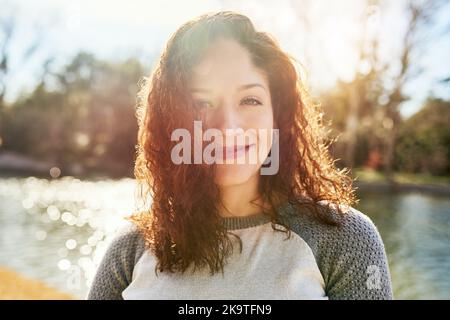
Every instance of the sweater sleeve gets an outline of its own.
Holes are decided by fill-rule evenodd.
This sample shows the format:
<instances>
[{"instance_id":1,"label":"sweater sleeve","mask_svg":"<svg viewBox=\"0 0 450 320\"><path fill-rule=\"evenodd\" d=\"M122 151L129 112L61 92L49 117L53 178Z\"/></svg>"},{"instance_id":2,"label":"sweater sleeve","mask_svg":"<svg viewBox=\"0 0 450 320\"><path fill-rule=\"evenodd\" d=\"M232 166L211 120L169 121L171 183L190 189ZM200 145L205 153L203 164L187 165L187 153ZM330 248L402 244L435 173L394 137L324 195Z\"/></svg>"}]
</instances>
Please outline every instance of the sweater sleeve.
<instances>
[{"instance_id":1,"label":"sweater sleeve","mask_svg":"<svg viewBox=\"0 0 450 320\"><path fill-rule=\"evenodd\" d=\"M328 256L326 260L329 265L327 267L329 273L328 277L327 290L330 299L372 300L393 299L391 280L387 258L385 251L384 245L378 231L371 220L360 212L353 208L347 215L340 230L335 230L331 237L337 242L333 247L333 252L325 252Z\"/></svg>"},{"instance_id":2,"label":"sweater sleeve","mask_svg":"<svg viewBox=\"0 0 450 320\"><path fill-rule=\"evenodd\" d=\"M108 247L98 267L87 297L88 300L122 300L122 291L131 283L134 266L137 261L144 250L144 246L143 241L135 226L128 225L120 230Z\"/></svg>"},{"instance_id":3,"label":"sweater sleeve","mask_svg":"<svg viewBox=\"0 0 450 320\"><path fill-rule=\"evenodd\" d=\"M299 215L293 221L293 230L303 238L312 249L325 282L325 291L330 300L372 300L393 299L391 280L385 248L379 233L372 221L366 215L351 207L342 219L341 226L331 226L318 222L314 219Z\"/></svg>"}]
</instances>

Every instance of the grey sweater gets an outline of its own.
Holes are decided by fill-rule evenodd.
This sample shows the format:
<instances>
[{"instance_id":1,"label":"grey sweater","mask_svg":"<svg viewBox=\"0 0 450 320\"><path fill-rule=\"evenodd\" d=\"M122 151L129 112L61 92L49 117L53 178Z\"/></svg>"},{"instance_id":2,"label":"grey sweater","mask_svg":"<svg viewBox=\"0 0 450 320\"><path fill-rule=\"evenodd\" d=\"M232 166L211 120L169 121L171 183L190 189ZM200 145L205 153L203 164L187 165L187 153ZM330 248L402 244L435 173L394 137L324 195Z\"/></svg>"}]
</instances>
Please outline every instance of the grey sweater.
<instances>
[{"instance_id":1,"label":"grey sweater","mask_svg":"<svg viewBox=\"0 0 450 320\"><path fill-rule=\"evenodd\" d=\"M120 232L111 243L99 266L88 295L88 299L342 299L393 299L392 287L384 245L376 228L369 218L352 207L345 216L340 227L323 224L308 215L300 214L290 204L286 203L278 208L280 219L293 231L291 237L286 240L286 234L273 229L270 220L266 215L260 214L244 217L222 217L225 228L242 238L243 250L235 249L225 266L224 272L211 276L208 269L204 272L188 272L183 275L166 273L155 273L156 257L144 246L144 241L137 228L131 225Z\"/></svg>"}]
</instances>

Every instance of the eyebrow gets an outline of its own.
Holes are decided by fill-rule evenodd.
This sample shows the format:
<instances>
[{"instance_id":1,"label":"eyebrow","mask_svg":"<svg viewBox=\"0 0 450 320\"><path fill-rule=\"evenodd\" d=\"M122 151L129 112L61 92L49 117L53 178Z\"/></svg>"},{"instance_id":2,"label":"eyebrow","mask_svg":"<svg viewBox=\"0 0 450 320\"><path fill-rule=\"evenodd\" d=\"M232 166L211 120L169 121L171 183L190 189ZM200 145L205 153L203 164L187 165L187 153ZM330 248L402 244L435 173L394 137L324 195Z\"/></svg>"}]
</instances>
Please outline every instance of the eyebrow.
<instances>
[{"instance_id":1,"label":"eyebrow","mask_svg":"<svg viewBox=\"0 0 450 320\"><path fill-rule=\"evenodd\" d=\"M265 87L262 85L258 83L249 83L251 84L247 84L239 86L238 91L240 91L250 89L254 87L259 87L266 91L267 91ZM203 88L193 88L192 87L191 92L211 92L211 90Z\"/></svg>"}]
</instances>

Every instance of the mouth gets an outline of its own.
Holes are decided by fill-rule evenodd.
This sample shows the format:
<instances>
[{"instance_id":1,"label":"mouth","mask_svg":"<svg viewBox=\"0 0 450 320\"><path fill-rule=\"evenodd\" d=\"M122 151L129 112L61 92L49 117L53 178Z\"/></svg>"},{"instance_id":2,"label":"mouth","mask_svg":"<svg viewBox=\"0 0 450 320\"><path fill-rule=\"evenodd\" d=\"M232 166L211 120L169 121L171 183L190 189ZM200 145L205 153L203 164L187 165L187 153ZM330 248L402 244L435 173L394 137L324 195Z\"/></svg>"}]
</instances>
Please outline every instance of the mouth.
<instances>
[{"instance_id":1,"label":"mouth","mask_svg":"<svg viewBox=\"0 0 450 320\"><path fill-rule=\"evenodd\" d=\"M235 159L240 157L246 154L255 144L250 144L246 145L236 146L223 147L223 159Z\"/></svg>"}]
</instances>

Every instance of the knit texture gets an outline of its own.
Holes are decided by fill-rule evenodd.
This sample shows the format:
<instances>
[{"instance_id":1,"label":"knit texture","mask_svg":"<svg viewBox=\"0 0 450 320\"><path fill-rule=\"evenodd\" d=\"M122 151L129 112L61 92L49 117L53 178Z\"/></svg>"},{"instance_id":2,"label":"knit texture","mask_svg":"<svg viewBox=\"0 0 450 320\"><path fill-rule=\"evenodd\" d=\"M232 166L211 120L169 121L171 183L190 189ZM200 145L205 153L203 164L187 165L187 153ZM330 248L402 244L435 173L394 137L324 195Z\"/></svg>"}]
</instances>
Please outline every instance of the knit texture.
<instances>
[{"instance_id":1,"label":"knit texture","mask_svg":"<svg viewBox=\"0 0 450 320\"><path fill-rule=\"evenodd\" d=\"M325 295L330 299L393 299L390 275L387 260L383 243L377 229L369 218L357 210L352 208L346 213L339 227L323 224L310 215L300 213L290 204L286 203L278 209L280 222L288 226L299 240L304 241L311 250L320 273L323 278ZM118 234L109 246L99 266L88 295L88 299L99 299L118 300L123 299L123 293L133 281L133 273L140 259L144 256L149 256L150 252L146 250L143 239L136 227L129 225ZM269 225L271 220L262 213L245 217L231 217L223 218L224 226L231 231L252 232L256 226ZM268 249L266 255L275 254L272 248ZM261 293L265 289L263 280L260 284ZM196 289L196 283L192 283L192 289ZM243 275L250 270L242 270ZM270 271L266 274L270 278ZM263 228L267 230L272 228Z\"/></svg>"},{"instance_id":2,"label":"knit texture","mask_svg":"<svg viewBox=\"0 0 450 320\"><path fill-rule=\"evenodd\" d=\"M129 224L120 230L108 247L104 256L99 265L88 295L88 300L122 300L122 291L131 283L134 267L145 250L145 243L143 238L136 228L132 224Z\"/></svg>"},{"instance_id":3,"label":"knit texture","mask_svg":"<svg viewBox=\"0 0 450 320\"><path fill-rule=\"evenodd\" d=\"M351 207L342 220L342 224L338 227L331 226L317 222L314 218L308 215L300 215L290 206L285 206L281 213L282 216L291 229L303 238L308 244L313 252L326 284L325 291L330 299L373 300L393 298L391 280L385 249L378 231L372 221L366 215Z\"/></svg>"}]
</instances>

